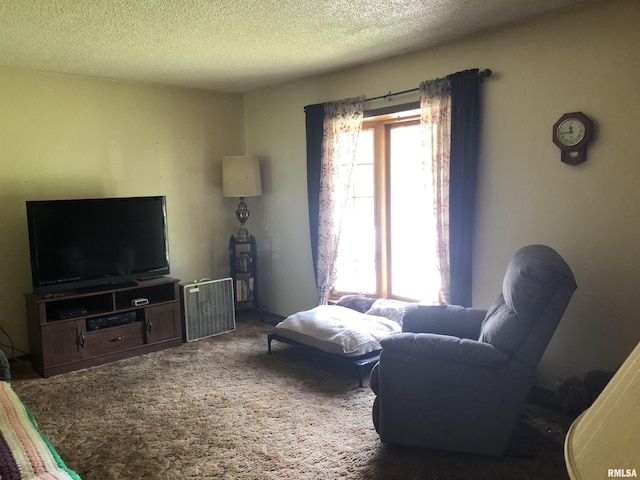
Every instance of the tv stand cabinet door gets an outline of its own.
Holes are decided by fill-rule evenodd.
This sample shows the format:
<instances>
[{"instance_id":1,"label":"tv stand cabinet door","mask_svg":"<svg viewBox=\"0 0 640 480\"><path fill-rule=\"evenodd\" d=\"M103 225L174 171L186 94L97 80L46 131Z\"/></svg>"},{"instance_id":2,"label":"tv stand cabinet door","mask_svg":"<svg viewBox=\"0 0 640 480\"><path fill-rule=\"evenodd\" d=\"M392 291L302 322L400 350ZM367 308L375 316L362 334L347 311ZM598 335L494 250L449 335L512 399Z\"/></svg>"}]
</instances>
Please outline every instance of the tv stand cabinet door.
<instances>
[{"instance_id":1,"label":"tv stand cabinet door","mask_svg":"<svg viewBox=\"0 0 640 480\"><path fill-rule=\"evenodd\" d=\"M76 361L82 359L84 355L84 345L86 336L85 327L86 322L82 320L75 321L53 322L42 326L42 334L45 341L42 346L43 352L43 368Z\"/></svg>"},{"instance_id":2,"label":"tv stand cabinet door","mask_svg":"<svg viewBox=\"0 0 640 480\"><path fill-rule=\"evenodd\" d=\"M147 343L151 344L183 337L182 332L179 303L175 302L173 303L149 307L145 309L145 322Z\"/></svg>"}]
</instances>

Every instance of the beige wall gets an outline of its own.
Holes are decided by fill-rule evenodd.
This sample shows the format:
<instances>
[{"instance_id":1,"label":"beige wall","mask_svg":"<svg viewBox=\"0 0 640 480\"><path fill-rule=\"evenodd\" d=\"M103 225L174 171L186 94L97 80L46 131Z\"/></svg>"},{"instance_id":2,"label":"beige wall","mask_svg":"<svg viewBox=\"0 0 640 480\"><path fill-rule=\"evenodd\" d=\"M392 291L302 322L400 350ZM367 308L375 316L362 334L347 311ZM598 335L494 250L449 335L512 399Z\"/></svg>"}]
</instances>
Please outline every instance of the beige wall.
<instances>
[{"instance_id":1,"label":"beige wall","mask_svg":"<svg viewBox=\"0 0 640 480\"><path fill-rule=\"evenodd\" d=\"M498 292L506 264L516 248L529 243L546 243L559 251L573 268L579 287L539 367L538 383L551 387L557 375L617 367L640 339L640 320L636 304L640 257L635 253L640 243L640 136L636 133L637 114L640 109L640 3L635 0L613 0L593 4L437 47L338 73L322 76L245 94L245 122L248 152L261 155L266 175L265 195L255 202L257 214L250 229L258 238L262 271L262 297L268 310L283 315L314 306L317 299L311 266L306 201L304 105L364 94L370 97L417 86L420 82L472 67L491 68L495 75L484 84L483 142L477 208L478 222L474 253L474 305L485 308ZM571 167L561 163L559 150L551 141L552 125L564 112L582 111L594 120L596 131L585 164ZM398 104L410 100L398 97Z\"/></svg>"},{"instance_id":2,"label":"beige wall","mask_svg":"<svg viewBox=\"0 0 640 480\"><path fill-rule=\"evenodd\" d=\"M0 324L11 336L17 347L27 351L28 345L23 294L31 291L31 282L25 207L25 200L120 196L166 195L169 226L170 257L173 276L188 281L205 277L216 278L228 275L227 241L237 222L233 217L234 202L221 196L221 156L244 153L243 101L241 95L223 95L202 91L41 73L0 68Z\"/></svg>"},{"instance_id":3,"label":"beige wall","mask_svg":"<svg viewBox=\"0 0 640 480\"><path fill-rule=\"evenodd\" d=\"M569 262L577 276L578 290L539 368L539 383L549 386L560 373L582 373L593 368L615 368L640 339L640 323L635 312L636 278L640 271L640 259L634 254L640 238L638 182L640 139L633 129L640 101L636 86L640 71L640 4L634 0L610 0L346 71L312 78L246 94L242 97L194 90L48 74L0 68L0 284L0 323L21 350L28 347L22 294L31 290L24 200L32 199L167 194L173 276L186 280L227 275L226 245L229 233L238 228L232 213L236 202L220 195L220 159L225 154L251 153L261 155L264 196L247 199L252 215L247 225L258 240L261 297L267 309L282 316L315 305L317 298L311 265L306 204L306 171L303 106L363 94L370 96L416 87L419 82L471 67L492 68L495 75L484 84L483 140L474 271L474 305L486 307L497 293L506 263L514 250L525 244L537 242L553 245ZM551 126L563 112L581 110L595 120L596 132L586 164L571 168L559 162L559 150L551 143ZM381 101L367 105L372 108L388 104ZM397 104L414 98L396 97Z\"/></svg>"}]
</instances>

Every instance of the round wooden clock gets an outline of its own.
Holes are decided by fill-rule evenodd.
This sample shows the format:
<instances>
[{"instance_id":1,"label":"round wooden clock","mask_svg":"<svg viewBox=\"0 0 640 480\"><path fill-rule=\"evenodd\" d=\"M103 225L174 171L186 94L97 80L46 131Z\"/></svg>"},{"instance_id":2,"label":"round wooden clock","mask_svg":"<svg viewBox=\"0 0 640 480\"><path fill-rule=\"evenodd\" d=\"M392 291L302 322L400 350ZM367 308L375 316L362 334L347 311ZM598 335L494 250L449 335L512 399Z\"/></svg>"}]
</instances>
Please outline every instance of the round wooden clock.
<instances>
[{"instance_id":1,"label":"round wooden clock","mask_svg":"<svg viewBox=\"0 0 640 480\"><path fill-rule=\"evenodd\" d=\"M584 162L587 157L587 152L586 148L587 144L591 139L593 130L591 120L581 112L564 113L553 126L553 142L561 149L561 161L571 165L575 165Z\"/></svg>"}]
</instances>

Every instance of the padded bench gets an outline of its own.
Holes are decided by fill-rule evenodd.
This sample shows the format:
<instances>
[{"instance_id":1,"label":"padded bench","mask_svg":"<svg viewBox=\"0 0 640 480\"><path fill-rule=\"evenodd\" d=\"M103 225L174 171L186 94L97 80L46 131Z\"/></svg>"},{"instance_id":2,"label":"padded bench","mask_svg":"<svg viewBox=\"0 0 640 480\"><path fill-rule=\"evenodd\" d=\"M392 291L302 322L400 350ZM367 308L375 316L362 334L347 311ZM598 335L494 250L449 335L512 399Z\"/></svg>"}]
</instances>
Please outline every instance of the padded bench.
<instances>
[{"instance_id":1,"label":"padded bench","mask_svg":"<svg viewBox=\"0 0 640 480\"><path fill-rule=\"evenodd\" d=\"M267 337L269 354L271 354L271 342L275 340L357 366L359 378L359 387L363 388L363 377L366 367L376 363L380 357L380 340L389 335L400 332L404 310L408 303L395 300L379 299L356 295L346 295L332 305L320 305L308 310L295 313L277 324L272 332Z\"/></svg>"}]
</instances>

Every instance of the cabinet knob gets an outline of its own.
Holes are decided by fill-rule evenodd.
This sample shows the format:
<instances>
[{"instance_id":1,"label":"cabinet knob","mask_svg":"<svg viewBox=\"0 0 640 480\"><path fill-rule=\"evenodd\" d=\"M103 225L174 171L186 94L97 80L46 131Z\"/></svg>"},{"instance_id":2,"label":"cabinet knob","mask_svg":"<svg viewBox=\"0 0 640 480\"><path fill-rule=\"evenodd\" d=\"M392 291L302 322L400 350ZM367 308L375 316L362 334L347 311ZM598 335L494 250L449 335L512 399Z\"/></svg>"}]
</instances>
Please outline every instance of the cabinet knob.
<instances>
[{"instance_id":1,"label":"cabinet knob","mask_svg":"<svg viewBox=\"0 0 640 480\"><path fill-rule=\"evenodd\" d=\"M113 342L116 342L121 341L125 339L125 336L121 336L114 338L109 341Z\"/></svg>"}]
</instances>

